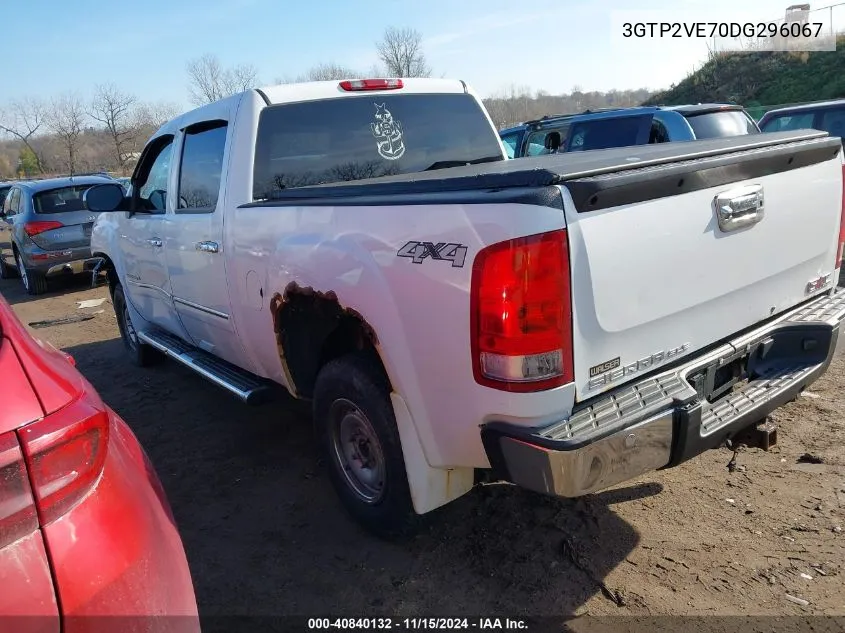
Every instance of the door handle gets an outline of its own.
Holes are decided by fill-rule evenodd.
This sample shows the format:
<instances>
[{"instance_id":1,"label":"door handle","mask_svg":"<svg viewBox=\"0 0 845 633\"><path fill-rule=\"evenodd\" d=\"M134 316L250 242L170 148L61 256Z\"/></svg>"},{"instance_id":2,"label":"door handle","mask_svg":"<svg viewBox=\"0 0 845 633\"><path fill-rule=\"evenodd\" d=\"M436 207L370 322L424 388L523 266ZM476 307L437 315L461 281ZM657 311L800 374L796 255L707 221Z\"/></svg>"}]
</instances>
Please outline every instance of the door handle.
<instances>
[{"instance_id":1,"label":"door handle","mask_svg":"<svg viewBox=\"0 0 845 633\"><path fill-rule=\"evenodd\" d=\"M218 243L211 241L204 241L196 243L196 250L204 252L213 253L219 252L219 247Z\"/></svg>"},{"instance_id":2,"label":"door handle","mask_svg":"<svg viewBox=\"0 0 845 633\"><path fill-rule=\"evenodd\" d=\"M762 185L753 185L724 192L716 197L714 201L719 228L724 232L728 232L751 226L763 220L765 215L764 206L763 189Z\"/></svg>"},{"instance_id":3,"label":"door handle","mask_svg":"<svg viewBox=\"0 0 845 633\"><path fill-rule=\"evenodd\" d=\"M162 239L155 237L157 238L151 238L146 241L154 247L162 247L163 243Z\"/></svg>"}]
</instances>

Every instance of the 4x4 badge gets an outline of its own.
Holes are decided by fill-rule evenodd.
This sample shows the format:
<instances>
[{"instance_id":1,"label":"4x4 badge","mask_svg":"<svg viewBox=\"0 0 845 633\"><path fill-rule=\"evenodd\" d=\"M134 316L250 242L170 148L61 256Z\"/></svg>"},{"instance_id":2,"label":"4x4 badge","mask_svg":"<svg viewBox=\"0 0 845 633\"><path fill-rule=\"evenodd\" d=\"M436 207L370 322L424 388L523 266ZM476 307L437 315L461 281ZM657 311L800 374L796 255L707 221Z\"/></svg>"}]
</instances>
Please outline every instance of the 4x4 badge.
<instances>
[{"instance_id":1,"label":"4x4 badge","mask_svg":"<svg viewBox=\"0 0 845 633\"><path fill-rule=\"evenodd\" d=\"M468 249L465 245L454 243L437 243L429 242L409 241L397 252L397 256L411 259L414 264L422 264L424 259L428 257L434 260L449 261L452 263L452 267L463 267L465 262Z\"/></svg>"}]
</instances>

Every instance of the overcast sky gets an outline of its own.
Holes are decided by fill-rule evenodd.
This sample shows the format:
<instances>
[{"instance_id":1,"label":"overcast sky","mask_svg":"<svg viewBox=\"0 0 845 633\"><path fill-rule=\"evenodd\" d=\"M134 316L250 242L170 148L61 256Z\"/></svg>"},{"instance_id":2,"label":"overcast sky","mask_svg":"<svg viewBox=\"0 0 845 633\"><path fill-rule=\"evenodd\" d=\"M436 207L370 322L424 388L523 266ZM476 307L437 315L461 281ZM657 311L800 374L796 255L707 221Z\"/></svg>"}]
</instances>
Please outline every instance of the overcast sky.
<instances>
[{"instance_id":1,"label":"overcast sky","mask_svg":"<svg viewBox=\"0 0 845 633\"><path fill-rule=\"evenodd\" d=\"M747 19L770 20L781 18L788 3L769 0L660 0L636 2L617 0L539 0L519 6L516 0L148 0L141 2L88 0L5 0L3 16L4 51L4 99L26 96L48 97L69 90L89 98L96 83L111 81L145 99L187 103L185 63L207 52L216 54L225 64L250 63L257 67L263 84L284 76L293 77L320 63L337 63L366 70L376 62L375 43L387 26L410 26L423 33L425 54L436 75L464 79L486 97L514 85L556 93L568 92L576 85L585 90L664 88L680 80L707 57L706 40L626 40L621 37L619 11L644 9L664 20L682 20L692 16L727 22ZM835 22L845 21L845 6L834 14ZM828 20L828 11L819 11L812 18Z\"/></svg>"}]
</instances>

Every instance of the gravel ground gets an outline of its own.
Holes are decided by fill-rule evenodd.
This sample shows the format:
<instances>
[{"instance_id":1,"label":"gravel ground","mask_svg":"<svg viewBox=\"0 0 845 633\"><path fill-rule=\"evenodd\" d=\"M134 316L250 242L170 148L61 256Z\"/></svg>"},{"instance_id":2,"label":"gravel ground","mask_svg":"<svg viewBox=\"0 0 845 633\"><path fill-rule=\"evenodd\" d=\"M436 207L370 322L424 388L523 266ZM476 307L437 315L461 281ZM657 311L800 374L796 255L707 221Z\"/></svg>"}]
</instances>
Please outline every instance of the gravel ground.
<instances>
[{"instance_id":1,"label":"gravel ground","mask_svg":"<svg viewBox=\"0 0 845 633\"><path fill-rule=\"evenodd\" d=\"M348 519L335 499L316 450L307 413L285 402L250 409L173 361L150 369L137 369L126 360L106 288L89 289L85 279L54 284L49 294L35 298L24 295L18 280L0 281L0 290L25 323L89 313L90 320L37 329L37 334L74 355L78 366L107 402L130 424L152 458L170 498L185 543L202 615L347 613L353 615L511 614L573 616L590 615L845 615L843 571L845 557L845 401L841 396L845 375L845 357L838 355L827 374L807 393L774 414L780 442L772 451L739 450L733 471L727 467L734 454L727 449L713 450L673 470L651 474L606 492L573 501L550 499L504 485L485 486L438 512L429 530L405 544L388 544L371 537ZM77 300L106 298L99 307L79 309Z\"/></svg>"}]
</instances>

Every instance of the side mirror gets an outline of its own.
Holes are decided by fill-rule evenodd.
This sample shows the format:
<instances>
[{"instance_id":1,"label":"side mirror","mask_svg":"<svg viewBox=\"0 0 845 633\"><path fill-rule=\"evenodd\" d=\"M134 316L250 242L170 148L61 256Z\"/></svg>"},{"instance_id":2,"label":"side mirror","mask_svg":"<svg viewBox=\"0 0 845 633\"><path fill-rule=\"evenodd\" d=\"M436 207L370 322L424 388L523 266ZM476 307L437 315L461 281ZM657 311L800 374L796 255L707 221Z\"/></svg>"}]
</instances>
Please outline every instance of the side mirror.
<instances>
[{"instance_id":1,"label":"side mirror","mask_svg":"<svg viewBox=\"0 0 845 633\"><path fill-rule=\"evenodd\" d=\"M94 185L83 194L83 201L89 211L98 212L108 212L124 210L124 201L125 197L123 187L119 184L109 184Z\"/></svg>"}]
</instances>

